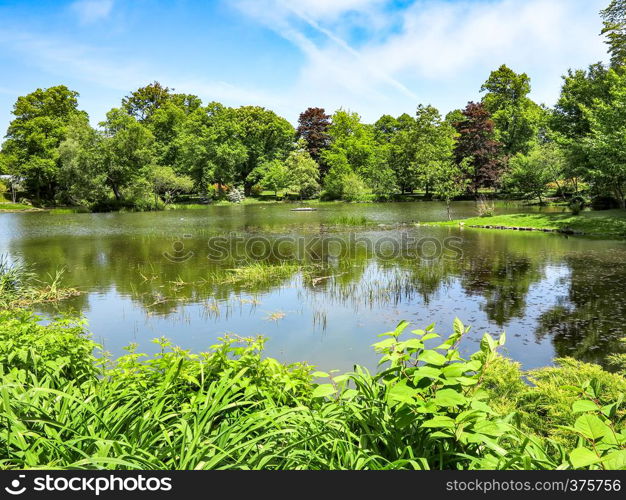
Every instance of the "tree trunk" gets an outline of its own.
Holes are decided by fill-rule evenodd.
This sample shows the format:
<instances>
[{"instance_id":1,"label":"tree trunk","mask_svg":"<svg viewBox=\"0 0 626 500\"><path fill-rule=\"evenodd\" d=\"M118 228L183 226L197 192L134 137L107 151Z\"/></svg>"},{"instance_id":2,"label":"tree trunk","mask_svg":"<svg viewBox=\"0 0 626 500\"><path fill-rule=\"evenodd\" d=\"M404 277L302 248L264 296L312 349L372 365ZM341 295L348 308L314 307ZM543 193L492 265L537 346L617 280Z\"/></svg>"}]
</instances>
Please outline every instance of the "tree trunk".
<instances>
[{"instance_id":1,"label":"tree trunk","mask_svg":"<svg viewBox=\"0 0 626 500\"><path fill-rule=\"evenodd\" d=\"M557 188L559 191L561 197L564 202L567 201L565 195L565 194L558 181L558 180L555 179L554 181L557 186Z\"/></svg>"},{"instance_id":2,"label":"tree trunk","mask_svg":"<svg viewBox=\"0 0 626 500\"><path fill-rule=\"evenodd\" d=\"M121 195L118 187L116 186L118 185L113 184L112 187L116 201L120 201L121 197Z\"/></svg>"},{"instance_id":3,"label":"tree trunk","mask_svg":"<svg viewBox=\"0 0 626 500\"><path fill-rule=\"evenodd\" d=\"M615 189L616 198L618 202L620 210L621 209L625 209L626 207L626 201L623 190L619 184L617 184L614 189Z\"/></svg>"}]
</instances>

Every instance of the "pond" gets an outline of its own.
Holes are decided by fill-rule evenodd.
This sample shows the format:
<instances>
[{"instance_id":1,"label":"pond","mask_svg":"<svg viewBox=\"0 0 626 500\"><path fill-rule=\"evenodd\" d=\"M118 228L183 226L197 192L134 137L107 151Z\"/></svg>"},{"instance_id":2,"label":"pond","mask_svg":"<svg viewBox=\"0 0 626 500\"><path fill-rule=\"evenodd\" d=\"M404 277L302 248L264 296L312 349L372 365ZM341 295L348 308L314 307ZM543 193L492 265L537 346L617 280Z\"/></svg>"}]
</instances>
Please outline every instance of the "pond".
<instances>
[{"instance_id":1,"label":"pond","mask_svg":"<svg viewBox=\"0 0 626 500\"><path fill-rule=\"evenodd\" d=\"M444 204L431 202L364 205L318 204L315 212L293 212L290 205L213 206L205 209L147 213L81 214L56 215L47 213L0 214L0 252L34 267L43 280L65 267L64 285L80 288L83 295L39 310L43 314L76 313L86 316L95 339L114 355L121 355L128 344L137 343L141 352L154 352L159 349L150 339L163 336L185 349L203 352L227 332L244 336L263 335L268 338L267 354L285 362L307 361L325 369L349 370L356 363L375 369L377 358L370 345L378 340L377 335L393 329L403 318L420 328L436 322L438 333L448 334L455 316L473 328L461 347L467 353L474 351L483 333L507 333L506 353L527 368L549 365L555 357L570 356L586 361L604 363L607 355L621 350L620 339L626 336L626 243L552 234L427 227L419 223L447 219ZM451 207L454 218L475 216L475 203L459 201ZM497 214L537 210L499 202ZM367 220L367 226L337 225L363 219Z\"/></svg>"}]
</instances>

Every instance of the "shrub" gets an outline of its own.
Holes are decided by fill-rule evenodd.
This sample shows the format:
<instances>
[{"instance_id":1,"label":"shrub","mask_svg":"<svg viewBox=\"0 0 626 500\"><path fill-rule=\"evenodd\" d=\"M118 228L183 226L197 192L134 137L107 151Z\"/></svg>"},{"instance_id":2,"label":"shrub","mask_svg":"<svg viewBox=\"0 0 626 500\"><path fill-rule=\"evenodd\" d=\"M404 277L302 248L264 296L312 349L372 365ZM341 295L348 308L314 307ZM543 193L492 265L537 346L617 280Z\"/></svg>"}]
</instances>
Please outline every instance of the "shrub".
<instances>
[{"instance_id":1,"label":"shrub","mask_svg":"<svg viewBox=\"0 0 626 500\"><path fill-rule=\"evenodd\" d=\"M228 200L232 203L239 203L245 200L245 196L242 189L241 191L239 188L233 187L228 191L227 196L226 194Z\"/></svg>"},{"instance_id":2,"label":"shrub","mask_svg":"<svg viewBox=\"0 0 626 500\"><path fill-rule=\"evenodd\" d=\"M354 172L346 175L342 178L341 197L342 200L350 202L363 202L372 201L373 199L372 191L367 186L360 176Z\"/></svg>"},{"instance_id":3,"label":"shrub","mask_svg":"<svg viewBox=\"0 0 626 500\"><path fill-rule=\"evenodd\" d=\"M495 204L491 201L488 200L484 197L479 197L477 200L477 204L476 209L479 217L490 217L494 216L495 212Z\"/></svg>"},{"instance_id":4,"label":"shrub","mask_svg":"<svg viewBox=\"0 0 626 500\"><path fill-rule=\"evenodd\" d=\"M2 398L0 405L0 468L210 469L223 468L280 469L514 469L620 468L624 463L626 433L623 428L623 378L572 364L533 373L538 389L547 379L553 380L539 394L540 401L549 391L571 395L567 400L558 399L561 431L575 437L572 446L529 431L533 426L520 423L518 391L524 400L532 400L536 389L520 381L519 367L507 363L495 352L505 341L485 335L478 351L468 359L461 358L457 345L468 330L456 319L452 335L443 340L431 327L406 333L408 323L403 322L393 331L384 334L374 348L381 354L380 372L374 375L357 366L352 374L315 372L306 364L285 365L262 356L265 339L225 337L207 353L191 354L159 338L160 353L151 357L137 353L132 345L127 354L113 363L86 334L82 322L63 320L43 325L30 312L0 312L0 367ZM498 399L508 401L514 411L506 414ZM544 426L558 424L544 417ZM505 375L501 380L493 378L496 371ZM565 368L567 375L553 376Z\"/></svg>"}]
</instances>

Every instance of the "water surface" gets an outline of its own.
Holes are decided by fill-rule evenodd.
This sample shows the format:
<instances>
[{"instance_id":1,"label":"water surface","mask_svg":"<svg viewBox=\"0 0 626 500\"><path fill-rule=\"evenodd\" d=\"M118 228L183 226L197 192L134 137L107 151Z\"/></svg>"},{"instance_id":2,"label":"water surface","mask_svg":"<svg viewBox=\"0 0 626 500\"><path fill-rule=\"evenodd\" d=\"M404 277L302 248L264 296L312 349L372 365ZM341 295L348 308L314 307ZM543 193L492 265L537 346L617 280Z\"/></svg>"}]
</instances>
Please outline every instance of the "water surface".
<instances>
[{"instance_id":1,"label":"water surface","mask_svg":"<svg viewBox=\"0 0 626 500\"><path fill-rule=\"evenodd\" d=\"M35 267L42 280L62 267L66 268L65 284L81 289L81 296L41 310L46 314L73 312L85 315L97 340L116 356L131 342L137 342L141 351L154 352L158 347L149 341L162 335L188 350L205 351L224 333L268 336L267 353L285 362L306 360L323 368L350 369L355 362L375 368L377 357L370 347L380 333L390 330L403 318L420 328L436 321L440 333L447 334L455 316L473 327L462 347L467 352L474 350L484 332L507 332L507 353L528 368L547 365L557 356L569 356L598 363L621 348L620 339L626 336L624 321L626 298L626 243L549 234L424 227L420 223L446 219L445 205L424 202L367 205L321 204L317 212L293 213L288 205L248 205L153 213L56 215L44 213L0 214L0 251ZM287 265L284 273L259 280L234 280L232 270L260 262L266 265ZM331 222L339 216L367 217L368 227L338 227ZM475 203L461 202L453 205L453 217L475 216ZM520 212L520 206L499 203L497 213Z\"/></svg>"}]
</instances>

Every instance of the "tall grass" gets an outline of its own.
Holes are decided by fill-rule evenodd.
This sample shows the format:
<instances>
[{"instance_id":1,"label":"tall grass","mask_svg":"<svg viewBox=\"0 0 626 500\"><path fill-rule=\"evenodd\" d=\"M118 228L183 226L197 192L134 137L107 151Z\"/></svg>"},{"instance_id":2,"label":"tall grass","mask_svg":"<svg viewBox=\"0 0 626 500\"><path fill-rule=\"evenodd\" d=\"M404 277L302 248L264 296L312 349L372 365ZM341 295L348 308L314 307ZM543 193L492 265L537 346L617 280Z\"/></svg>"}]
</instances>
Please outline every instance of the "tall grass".
<instances>
[{"instance_id":1,"label":"tall grass","mask_svg":"<svg viewBox=\"0 0 626 500\"><path fill-rule=\"evenodd\" d=\"M79 291L73 288L66 288L62 286L62 280L64 273L64 269L57 270L55 274L48 276L48 280L44 281L37 279L36 274L29 268L20 263L11 261L8 257L0 255L0 310L12 307L22 307L44 302L54 302L77 295Z\"/></svg>"},{"instance_id":2,"label":"tall grass","mask_svg":"<svg viewBox=\"0 0 626 500\"><path fill-rule=\"evenodd\" d=\"M39 468L130 469L545 469L576 467L564 446L523 429L513 416L496 412L488 374L500 359L495 351L503 343L486 335L478 352L468 359L462 359L456 346L467 331L458 320L450 337L441 340L432 327L405 335L406 322L387 334L374 346L381 356L381 372L374 375L358 366L352 374L317 373L306 364L285 365L262 356L264 339L225 337L206 354L191 354L159 338L160 353L149 358L130 348L128 354L114 362L102 356L79 322L64 320L42 326L34 315L25 311L0 312L0 467L7 469ZM586 467L602 468L602 457ZM617 413L610 422L618 427L622 421ZM439 342L439 348L426 349L428 343Z\"/></svg>"},{"instance_id":3,"label":"tall grass","mask_svg":"<svg viewBox=\"0 0 626 500\"><path fill-rule=\"evenodd\" d=\"M350 215L343 215L339 216L335 216L329 219L328 222L329 225L344 226L365 226L371 223L371 222L368 218L364 216Z\"/></svg>"},{"instance_id":4,"label":"tall grass","mask_svg":"<svg viewBox=\"0 0 626 500\"><path fill-rule=\"evenodd\" d=\"M211 274L207 281L222 284L236 284L243 285L247 287L254 287L272 282L289 279L302 269L299 264L287 262L271 263L264 261L260 261L251 263L243 267L230 269L225 272Z\"/></svg>"}]
</instances>

